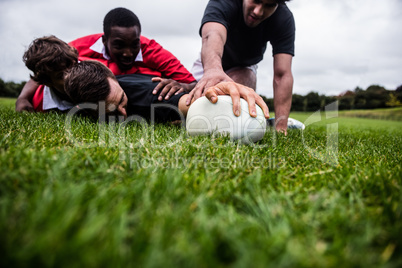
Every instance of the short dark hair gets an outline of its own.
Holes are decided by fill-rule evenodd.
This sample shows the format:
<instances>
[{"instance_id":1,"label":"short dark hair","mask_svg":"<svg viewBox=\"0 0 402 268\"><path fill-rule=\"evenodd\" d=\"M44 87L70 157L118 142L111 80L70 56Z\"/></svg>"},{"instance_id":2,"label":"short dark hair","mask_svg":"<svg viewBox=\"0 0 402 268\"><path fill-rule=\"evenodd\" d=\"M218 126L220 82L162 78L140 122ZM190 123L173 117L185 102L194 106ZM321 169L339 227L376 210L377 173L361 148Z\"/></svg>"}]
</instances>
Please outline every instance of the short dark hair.
<instances>
[{"instance_id":1,"label":"short dark hair","mask_svg":"<svg viewBox=\"0 0 402 268\"><path fill-rule=\"evenodd\" d=\"M25 52L23 56L23 60L27 68L33 72L33 75L29 75L32 79L40 84L46 84L51 83L50 72L66 71L68 69L78 62L78 53L76 49L70 46L65 42L53 35L36 38L29 46L29 47Z\"/></svg>"},{"instance_id":2,"label":"short dark hair","mask_svg":"<svg viewBox=\"0 0 402 268\"><path fill-rule=\"evenodd\" d=\"M104 19L103 24L103 30L106 38L109 38L111 32L111 28L114 26L125 27L129 27L138 26L141 32L141 25L139 20L137 16L131 11L125 8L120 7L111 10L107 13Z\"/></svg>"},{"instance_id":3,"label":"short dark hair","mask_svg":"<svg viewBox=\"0 0 402 268\"><path fill-rule=\"evenodd\" d=\"M110 93L110 86L108 80L108 78L116 79L114 75L108 67L97 61L90 60L86 61L82 61L75 65L67 71L64 78L65 90L73 102L77 104L87 102L96 103L100 101L105 101Z\"/></svg>"}]
</instances>

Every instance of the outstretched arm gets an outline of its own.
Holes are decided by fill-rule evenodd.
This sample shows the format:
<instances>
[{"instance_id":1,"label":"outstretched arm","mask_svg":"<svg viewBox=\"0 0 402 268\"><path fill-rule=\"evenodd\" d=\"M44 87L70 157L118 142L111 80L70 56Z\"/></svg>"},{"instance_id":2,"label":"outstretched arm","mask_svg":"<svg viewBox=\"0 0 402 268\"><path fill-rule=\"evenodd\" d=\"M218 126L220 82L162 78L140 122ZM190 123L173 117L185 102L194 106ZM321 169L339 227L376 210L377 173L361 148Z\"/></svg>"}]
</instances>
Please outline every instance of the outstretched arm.
<instances>
[{"instance_id":1,"label":"outstretched arm","mask_svg":"<svg viewBox=\"0 0 402 268\"><path fill-rule=\"evenodd\" d=\"M187 99L187 105L189 105L192 98L196 99L204 95L207 88L214 86L220 82L231 82L233 81L224 71L222 67L222 57L225 43L226 43L227 32L226 28L222 24L214 22L208 22L203 25L201 33L202 35L202 41L201 58L203 66L204 72L202 79L200 79L194 89L190 93L190 98Z\"/></svg>"},{"instance_id":2,"label":"outstretched arm","mask_svg":"<svg viewBox=\"0 0 402 268\"><path fill-rule=\"evenodd\" d=\"M202 78L190 93L186 101L186 105L190 105L191 101L196 99L204 95L214 104L217 100L216 95L231 95L234 105L233 110L236 115L240 115L240 97L245 99L248 102L250 115L256 117L256 109L255 104L260 105L264 112L265 118L269 118L268 108L263 100L253 89L234 82L224 71L222 67L222 56L227 34L226 28L221 23L209 22L202 27L202 44L201 57L204 70L204 74ZM205 92L210 89L211 89L209 95Z\"/></svg>"},{"instance_id":3,"label":"outstretched arm","mask_svg":"<svg viewBox=\"0 0 402 268\"><path fill-rule=\"evenodd\" d=\"M276 130L283 133L287 134L287 124L292 102L293 78L291 68L292 60L292 56L288 54L275 54L274 57L274 81L273 79L274 96L275 118Z\"/></svg>"},{"instance_id":4,"label":"outstretched arm","mask_svg":"<svg viewBox=\"0 0 402 268\"><path fill-rule=\"evenodd\" d=\"M33 112L34 110L33 106L31 102L34 95L39 85L38 83L31 79L24 85L24 86L20 94L17 99L16 104L16 108L14 109L18 112L26 111Z\"/></svg>"}]
</instances>

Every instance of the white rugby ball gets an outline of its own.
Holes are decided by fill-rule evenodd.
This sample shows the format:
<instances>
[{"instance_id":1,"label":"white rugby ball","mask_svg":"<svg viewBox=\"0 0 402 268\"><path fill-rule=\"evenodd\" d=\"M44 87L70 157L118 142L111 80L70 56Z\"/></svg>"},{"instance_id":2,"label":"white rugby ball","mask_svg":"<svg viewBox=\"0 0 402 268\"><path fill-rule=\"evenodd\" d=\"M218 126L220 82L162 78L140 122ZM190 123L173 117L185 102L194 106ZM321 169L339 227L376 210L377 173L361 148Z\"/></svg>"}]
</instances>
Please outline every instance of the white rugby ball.
<instances>
[{"instance_id":1,"label":"white rugby ball","mask_svg":"<svg viewBox=\"0 0 402 268\"><path fill-rule=\"evenodd\" d=\"M247 101L241 98L240 100L241 106L241 112L239 117L235 116L233 112L233 105L231 97L226 95L221 95L215 104L211 103L205 96L198 99L192 103L188 111L186 121L186 127L187 131L190 136L214 134L230 135L231 140L237 140L242 143L249 144L261 140L265 134L266 130L266 119L261 108L256 104L257 117L251 117L249 113L248 105Z\"/></svg>"}]
</instances>

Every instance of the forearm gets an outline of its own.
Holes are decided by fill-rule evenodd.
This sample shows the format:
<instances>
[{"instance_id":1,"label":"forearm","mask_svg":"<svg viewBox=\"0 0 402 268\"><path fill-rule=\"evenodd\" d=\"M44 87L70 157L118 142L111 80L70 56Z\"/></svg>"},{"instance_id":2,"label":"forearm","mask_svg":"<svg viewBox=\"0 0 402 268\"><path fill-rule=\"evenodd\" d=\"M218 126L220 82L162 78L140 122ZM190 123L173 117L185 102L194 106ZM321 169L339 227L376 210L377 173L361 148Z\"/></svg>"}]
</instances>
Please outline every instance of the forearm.
<instances>
[{"instance_id":1,"label":"forearm","mask_svg":"<svg viewBox=\"0 0 402 268\"><path fill-rule=\"evenodd\" d=\"M233 81L224 71L222 65L222 58L224 47L226 40L226 28L221 24L212 22L208 22L202 26L202 40L201 59L203 66L203 77L199 80L194 88L191 92L186 104L190 106L190 100L199 98L204 94L205 90L223 81L227 82L229 81Z\"/></svg>"},{"instance_id":2,"label":"forearm","mask_svg":"<svg viewBox=\"0 0 402 268\"><path fill-rule=\"evenodd\" d=\"M276 123L287 127L287 122L289 115L291 107L292 100L293 78L292 74L290 73L279 77L275 77L273 85L274 89L274 103Z\"/></svg>"},{"instance_id":3,"label":"forearm","mask_svg":"<svg viewBox=\"0 0 402 268\"><path fill-rule=\"evenodd\" d=\"M20 94L17 99L16 104L16 111L33 111L32 100L33 97L38 87L38 83L30 79L24 86Z\"/></svg>"},{"instance_id":4,"label":"forearm","mask_svg":"<svg viewBox=\"0 0 402 268\"><path fill-rule=\"evenodd\" d=\"M25 99L32 100L33 97L39 85L38 83L31 79L24 85L24 86L19 96L18 95L18 99L22 98Z\"/></svg>"},{"instance_id":5,"label":"forearm","mask_svg":"<svg viewBox=\"0 0 402 268\"><path fill-rule=\"evenodd\" d=\"M224 47L226 40L226 29L223 25L216 23L208 23L203 26L202 32L202 40L201 59L203 64L204 72L213 71L223 71L222 64L222 59Z\"/></svg>"},{"instance_id":6,"label":"forearm","mask_svg":"<svg viewBox=\"0 0 402 268\"><path fill-rule=\"evenodd\" d=\"M215 46L211 44L212 45L208 44L206 46L203 42L203 45L201 53L201 60L203 64L204 72L205 73L210 72L208 71L217 72L215 71L221 72L225 72L223 71L222 62L222 56L221 52L217 49L216 48L214 49Z\"/></svg>"},{"instance_id":7,"label":"forearm","mask_svg":"<svg viewBox=\"0 0 402 268\"><path fill-rule=\"evenodd\" d=\"M287 126L292 100L293 81L293 77L291 69L292 59L292 55L288 54L280 53L275 55L274 56L274 79L273 83L274 93L274 98L275 120L276 130L287 134Z\"/></svg>"}]
</instances>

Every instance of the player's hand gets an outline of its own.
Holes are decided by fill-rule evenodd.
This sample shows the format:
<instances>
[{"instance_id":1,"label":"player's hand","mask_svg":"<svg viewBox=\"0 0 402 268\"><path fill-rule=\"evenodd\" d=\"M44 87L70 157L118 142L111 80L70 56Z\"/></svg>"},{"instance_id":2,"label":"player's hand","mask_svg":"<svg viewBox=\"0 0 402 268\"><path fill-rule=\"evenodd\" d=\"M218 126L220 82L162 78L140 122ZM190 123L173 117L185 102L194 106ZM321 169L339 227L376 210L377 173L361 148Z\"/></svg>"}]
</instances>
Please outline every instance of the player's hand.
<instances>
[{"instance_id":1,"label":"player's hand","mask_svg":"<svg viewBox=\"0 0 402 268\"><path fill-rule=\"evenodd\" d=\"M28 111L29 112L34 112L34 109L32 104L28 99L22 98L18 98L15 105L16 105L15 111L16 110L18 112Z\"/></svg>"},{"instance_id":2,"label":"player's hand","mask_svg":"<svg viewBox=\"0 0 402 268\"><path fill-rule=\"evenodd\" d=\"M279 116L281 117L275 117L275 128L278 133L283 133L286 137L287 135L287 128L288 118L284 116Z\"/></svg>"},{"instance_id":3,"label":"player's hand","mask_svg":"<svg viewBox=\"0 0 402 268\"><path fill-rule=\"evenodd\" d=\"M154 82L159 82L159 83L154 89L152 93L155 95L160 91L158 99L160 101L164 100L162 99L168 100L172 95L180 93L185 91L185 87L180 83L172 79L163 78L159 77L153 77L152 80Z\"/></svg>"},{"instance_id":4,"label":"player's hand","mask_svg":"<svg viewBox=\"0 0 402 268\"><path fill-rule=\"evenodd\" d=\"M233 81L227 74L222 71L206 71L203 76L198 82L193 90L189 93L189 97L187 98L186 105L190 105L191 102L192 104L193 99L195 100L202 96L204 96L207 89L221 82L233 82Z\"/></svg>"},{"instance_id":5,"label":"player's hand","mask_svg":"<svg viewBox=\"0 0 402 268\"><path fill-rule=\"evenodd\" d=\"M255 105L258 104L262 108L265 118L269 118L269 111L268 107L262 98L253 89L243 85L233 82L221 82L215 86L208 88L205 95L212 103L216 103L218 99L217 96L220 95L230 95L232 99L233 107L233 111L236 116L239 116L241 112L240 103L240 98L245 99L248 103L249 108L249 112L252 117L256 117L257 115L256 109Z\"/></svg>"}]
</instances>

